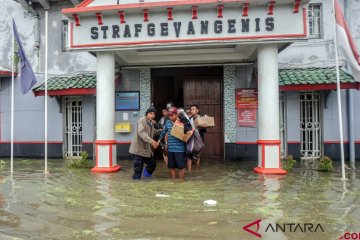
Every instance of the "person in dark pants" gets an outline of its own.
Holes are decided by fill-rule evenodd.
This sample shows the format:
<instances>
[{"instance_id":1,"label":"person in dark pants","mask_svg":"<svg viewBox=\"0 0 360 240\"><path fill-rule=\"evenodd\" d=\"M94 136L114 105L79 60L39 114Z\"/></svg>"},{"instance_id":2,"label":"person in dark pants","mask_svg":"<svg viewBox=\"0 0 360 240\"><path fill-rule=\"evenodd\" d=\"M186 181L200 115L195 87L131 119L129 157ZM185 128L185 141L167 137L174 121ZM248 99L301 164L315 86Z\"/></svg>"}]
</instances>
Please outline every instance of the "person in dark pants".
<instances>
[{"instance_id":1,"label":"person in dark pants","mask_svg":"<svg viewBox=\"0 0 360 240\"><path fill-rule=\"evenodd\" d=\"M190 116L190 121L193 127L195 128L195 124L194 123L196 118L200 116L199 111L199 106L197 105L192 105L190 109L190 113L191 117ZM200 164L200 153L196 158L190 159L192 158L188 158L187 161L188 170L190 173L192 166L192 160L196 160L195 161L196 168L199 168ZM204 143L205 137L205 133L207 132L206 128L197 128L200 136Z\"/></svg>"},{"instance_id":2,"label":"person in dark pants","mask_svg":"<svg viewBox=\"0 0 360 240\"><path fill-rule=\"evenodd\" d=\"M154 157L153 149L157 148L159 144L158 142L154 140L154 136L159 135L160 130L155 129L152 121L155 116L156 110L154 107L150 107L146 112L145 116L139 119L137 125L137 130L133 137L130 147L129 152L134 155L134 170L133 179L137 180L141 179L142 173L146 177L151 177L156 167L156 160ZM144 163L147 165L143 173Z\"/></svg>"}]
</instances>

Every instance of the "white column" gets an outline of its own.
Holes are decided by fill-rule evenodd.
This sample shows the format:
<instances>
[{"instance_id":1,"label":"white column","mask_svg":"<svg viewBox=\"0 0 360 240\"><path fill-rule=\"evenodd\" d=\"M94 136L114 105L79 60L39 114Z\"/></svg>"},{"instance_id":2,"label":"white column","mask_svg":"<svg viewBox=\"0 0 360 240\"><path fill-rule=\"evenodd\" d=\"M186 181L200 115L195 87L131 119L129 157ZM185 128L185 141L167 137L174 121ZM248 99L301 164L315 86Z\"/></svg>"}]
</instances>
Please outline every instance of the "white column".
<instances>
[{"instance_id":1,"label":"white column","mask_svg":"<svg viewBox=\"0 0 360 240\"><path fill-rule=\"evenodd\" d=\"M279 119L279 96L278 73L278 48L276 44L265 44L261 45L258 45L258 103L259 101L258 111L258 167L254 169L255 172L269 174L286 174L286 171L281 169L280 148Z\"/></svg>"},{"instance_id":2,"label":"white column","mask_svg":"<svg viewBox=\"0 0 360 240\"><path fill-rule=\"evenodd\" d=\"M115 124L115 58L113 52L97 52L97 75L96 98L96 139L95 143L96 151L96 166L91 170L94 172L114 172L119 170L120 166L116 164L116 145L114 128Z\"/></svg>"}]
</instances>

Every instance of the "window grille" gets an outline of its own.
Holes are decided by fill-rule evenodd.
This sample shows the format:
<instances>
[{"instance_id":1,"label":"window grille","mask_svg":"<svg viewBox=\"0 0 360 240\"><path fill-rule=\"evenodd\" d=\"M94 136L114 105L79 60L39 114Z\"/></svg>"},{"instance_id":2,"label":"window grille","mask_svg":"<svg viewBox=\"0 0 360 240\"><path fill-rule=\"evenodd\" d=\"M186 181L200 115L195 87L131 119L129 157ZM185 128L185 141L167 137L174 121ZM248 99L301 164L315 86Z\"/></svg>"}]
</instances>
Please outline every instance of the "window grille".
<instances>
[{"instance_id":1,"label":"window grille","mask_svg":"<svg viewBox=\"0 0 360 240\"><path fill-rule=\"evenodd\" d=\"M279 109L280 117L279 115L280 125L280 131L281 149L281 159L286 158L287 154L287 146L286 127L287 126L286 119L287 114L286 111L286 107L285 94L284 92L280 92L280 98L279 105L280 103Z\"/></svg>"},{"instance_id":2,"label":"window grille","mask_svg":"<svg viewBox=\"0 0 360 240\"><path fill-rule=\"evenodd\" d=\"M79 157L82 150L82 97L64 97L65 119L65 158Z\"/></svg>"},{"instance_id":3,"label":"window grille","mask_svg":"<svg viewBox=\"0 0 360 240\"><path fill-rule=\"evenodd\" d=\"M322 37L322 23L321 16L322 18L321 9L321 4L309 4L308 10L309 28L309 38L317 39Z\"/></svg>"},{"instance_id":4,"label":"window grille","mask_svg":"<svg viewBox=\"0 0 360 240\"><path fill-rule=\"evenodd\" d=\"M308 92L300 92L300 127L301 149L301 158L306 159L311 159L320 158L321 154L321 149L322 143L321 132L320 101L320 92Z\"/></svg>"},{"instance_id":5,"label":"window grille","mask_svg":"<svg viewBox=\"0 0 360 240\"><path fill-rule=\"evenodd\" d=\"M62 51L65 52L69 51L69 38L68 29L69 31L68 26L68 20L62 20L62 26L61 39L61 43Z\"/></svg>"}]
</instances>

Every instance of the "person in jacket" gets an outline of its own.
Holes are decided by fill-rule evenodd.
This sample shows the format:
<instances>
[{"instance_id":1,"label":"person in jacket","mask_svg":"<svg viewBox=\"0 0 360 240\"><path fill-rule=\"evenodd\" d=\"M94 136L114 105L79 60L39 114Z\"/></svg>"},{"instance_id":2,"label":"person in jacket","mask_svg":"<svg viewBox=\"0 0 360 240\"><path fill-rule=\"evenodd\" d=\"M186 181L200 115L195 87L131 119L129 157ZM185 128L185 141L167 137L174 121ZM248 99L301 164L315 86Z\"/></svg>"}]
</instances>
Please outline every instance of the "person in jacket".
<instances>
[{"instance_id":1,"label":"person in jacket","mask_svg":"<svg viewBox=\"0 0 360 240\"><path fill-rule=\"evenodd\" d=\"M168 133L168 139L166 145L167 145L168 159L168 167L170 170L172 179L176 178L176 169L178 169L178 175L179 179L184 179L185 175L186 159L186 153L185 142L173 136L171 132L173 126L178 117L177 111L177 107L171 107L168 111L168 115L170 120L166 121L162 131L160 134L160 142Z\"/></svg>"},{"instance_id":2,"label":"person in jacket","mask_svg":"<svg viewBox=\"0 0 360 240\"><path fill-rule=\"evenodd\" d=\"M154 137L160 133L160 130L155 129L152 121L155 117L156 109L153 107L151 107L146 110L145 116L140 118L137 123L137 130L133 137L130 147L129 152L135 156L133 162L134 168L133 179L137 180L141 179L142 173L146 177L151 177L156 167L156 161L153 150L157 148L159 144L158 142L154 140ZM145 162L146 166L143 172L144 164Z\"/></svg>"}]
</instances>

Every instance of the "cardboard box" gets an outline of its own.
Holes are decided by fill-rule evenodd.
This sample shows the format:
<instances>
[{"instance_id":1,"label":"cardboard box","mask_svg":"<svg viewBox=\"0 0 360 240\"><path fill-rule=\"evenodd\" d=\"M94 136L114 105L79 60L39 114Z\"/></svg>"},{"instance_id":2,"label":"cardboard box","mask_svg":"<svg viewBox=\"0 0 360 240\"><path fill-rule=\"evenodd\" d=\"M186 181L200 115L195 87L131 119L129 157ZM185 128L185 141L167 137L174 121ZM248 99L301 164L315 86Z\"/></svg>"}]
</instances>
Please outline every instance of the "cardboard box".
<instances>
[{"instance_id":1,"label":"cardboard box","mask_svg":"<svg viewBox=\"0 0 360 240\"><path fill-rule=\"evenodd\" d=\"M195 119L195 126L196 128L201 127L205 128L210 127L215 127L215 124L214 117L207 116L205 115L206 116L201 116L200 118L200 116Z\"/></svg>"},{"instance_id":2,"label":"cardboard box","mask_svg":"<svg viewBox=\"0 0 360 240\"><path fill-rule=\"evenodd\" d=\"M171 135L172 135L177 138L185 142L187 142L190 138L192 135L192 131L187 132L187 134L184 134L184 127L182 123L178 121L176 121L173 126L172 130L171 131Z\"/></svg>"}]
</instances>

